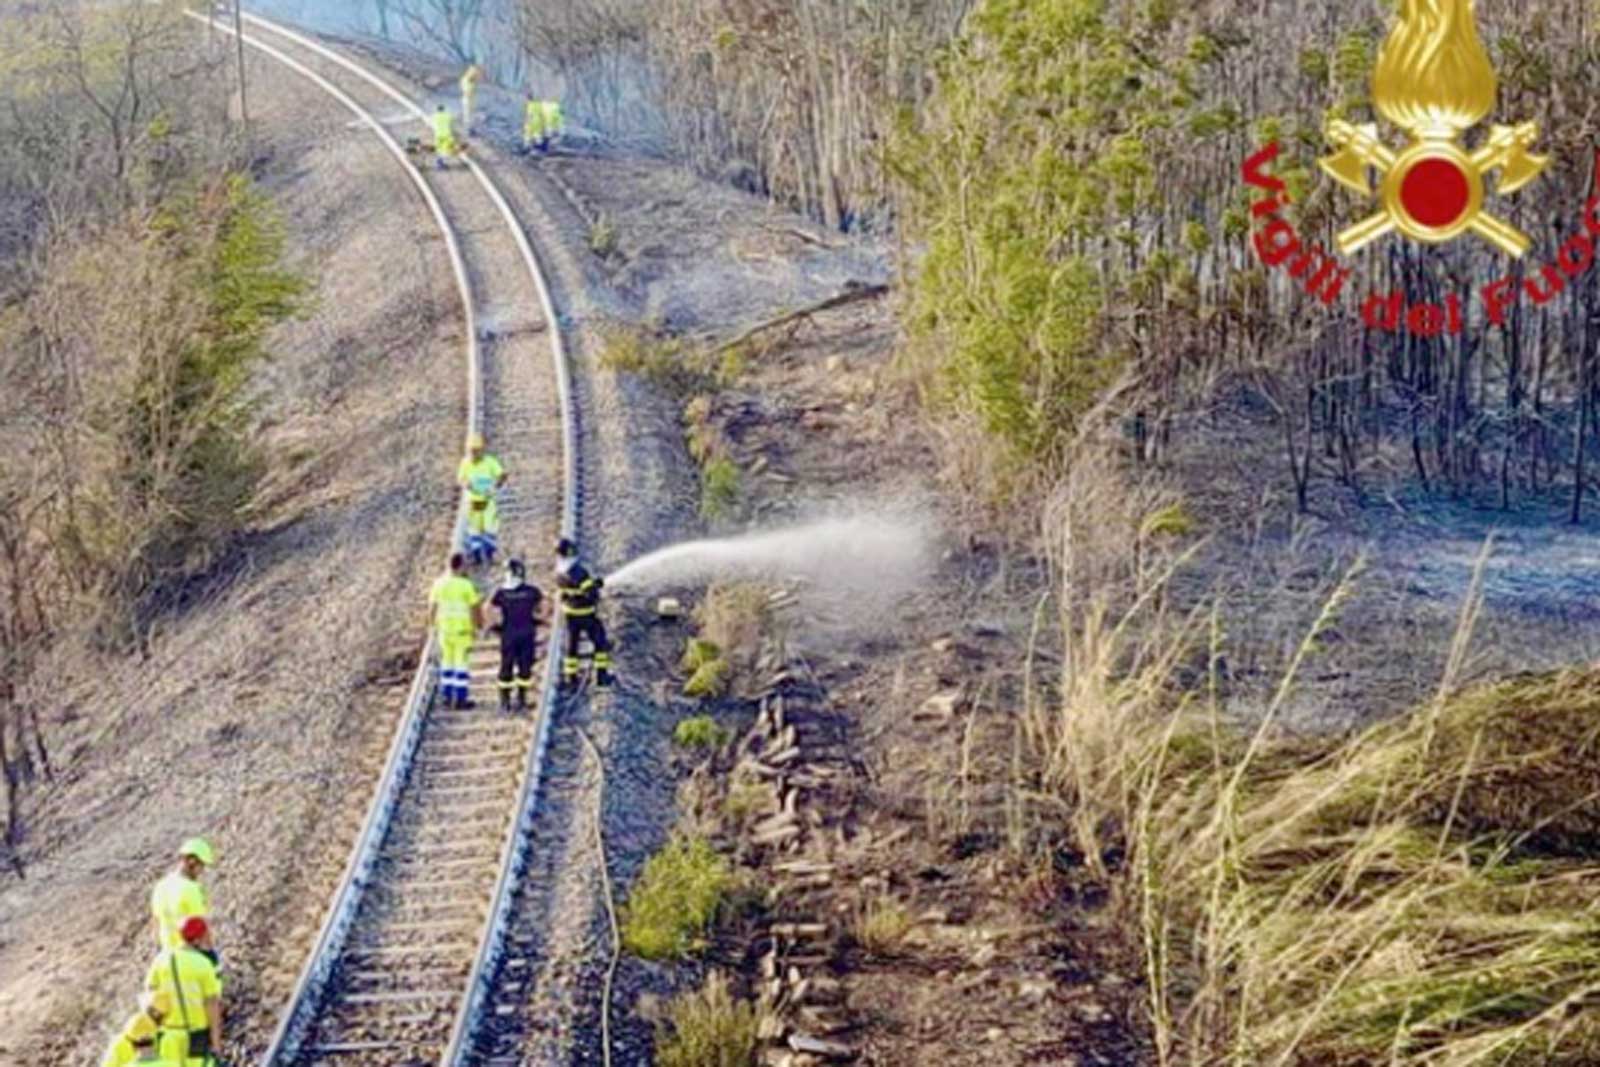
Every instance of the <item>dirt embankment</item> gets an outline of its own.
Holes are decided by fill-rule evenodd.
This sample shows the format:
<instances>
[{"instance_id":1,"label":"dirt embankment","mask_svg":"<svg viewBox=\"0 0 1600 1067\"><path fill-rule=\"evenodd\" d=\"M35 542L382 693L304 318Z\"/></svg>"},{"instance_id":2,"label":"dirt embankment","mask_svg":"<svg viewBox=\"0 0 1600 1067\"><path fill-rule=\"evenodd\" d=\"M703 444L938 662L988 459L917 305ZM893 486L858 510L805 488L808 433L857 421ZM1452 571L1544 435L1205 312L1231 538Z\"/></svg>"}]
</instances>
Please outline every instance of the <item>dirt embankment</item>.
<instances>
[{"instance_id":1,"label":"dirt embankment","mask_svg":"<svg viewBox=\"0 0 1600 1067\"><path fill-rule=\"evenodd\" d=\"M221 853L212 884L228 981L230 1060L260 1047L309 945L359 824L421 641L421 597L446 545L453 498L451 479L465 405L458 303L438 234L406 177L372 137L332 100L281 68L255 60L250 73L260 179L284 216L295 261L315 280L316 307L272 338L276 361L261 374L263 438L272 464L258 519L235 552L197 589L188 606L160 621L147 660L99 658L81 649L63 649L53 664L54 688L39 696L57 764L57 780L40 792L27 816L26 881L0 881L0 1061L31 1063L87 1062L132 1006L150 947L145 896L183 836L205 834Z\"/></svg>"}]
</instances>

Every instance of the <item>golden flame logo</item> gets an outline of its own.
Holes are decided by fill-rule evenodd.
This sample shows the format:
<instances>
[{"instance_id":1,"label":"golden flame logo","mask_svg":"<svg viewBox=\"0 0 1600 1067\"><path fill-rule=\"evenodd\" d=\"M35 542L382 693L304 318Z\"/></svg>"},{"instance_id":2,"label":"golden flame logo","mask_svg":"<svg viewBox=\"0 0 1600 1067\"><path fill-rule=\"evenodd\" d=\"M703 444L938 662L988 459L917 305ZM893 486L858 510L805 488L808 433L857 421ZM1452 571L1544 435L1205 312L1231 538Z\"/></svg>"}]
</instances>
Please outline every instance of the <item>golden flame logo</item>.
<instances>
[{"instance_id":1,"label":"golden flame logo","mask_svg":"<svg viewBox=\"0 0 1600 1067\"><path fill-rule=\"evenodd\" d=\"M1382 210L1341 232L1336 240L1341 253L1350 254L1394 229L1423 242L1442 243L1471 230L1512 256L1524 255L1530 243L1526 235L1483 210L1484 176L1498 169L1497 194L1510 194L1536 178L1548 161L1527 151L1538 137L1537 125L1529 121L1513 127L1495 125L1481 146L1470 153L1459 143L1461 135L1492 111L1497 88L1496 75L1476 31L1473 0L1401 0L1399 19L1379 53L1372 80L1374 104L1381 115L1411 133L1411 142L1397 154L1379 139L1376 124L1356 126L1341 120L1329 121L1324 134L1340 151L1319 161L1323 170L1340 183L1370 198L1367 168L1378 170L1382 179L1378 192Z\"/></svg>"}]
</instances>

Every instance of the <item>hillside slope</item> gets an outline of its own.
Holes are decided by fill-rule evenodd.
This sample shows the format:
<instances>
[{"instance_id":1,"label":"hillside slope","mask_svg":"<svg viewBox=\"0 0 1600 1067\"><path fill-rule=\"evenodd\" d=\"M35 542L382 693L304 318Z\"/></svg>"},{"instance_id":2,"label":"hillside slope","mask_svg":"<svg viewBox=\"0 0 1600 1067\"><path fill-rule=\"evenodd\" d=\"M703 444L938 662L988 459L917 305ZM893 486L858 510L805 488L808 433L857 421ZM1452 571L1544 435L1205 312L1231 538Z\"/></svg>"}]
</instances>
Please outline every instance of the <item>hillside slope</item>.
<instances>
[{"instance_id":1,"label":"hillside slope","mask_svg":"<svg viewBox=\"0 0 1600 1067\"><path fill-rule=\"evenodd\" d=\"M211 879L230 980L230 1046L256 1043L282 1001L345 859L420 645L422 591L445 548L452 501L451 476L465 405L458 306L440 241L409 183L375 139L328 99L290 74L257 62L250 73L260 178L288 224L292 257L313 279L317 305L271 340L278 360L261 375L263 434L272 465L253 529L180 612L159 622L147 661L100 659L82 649L62 651L53 671L62 683L42 708L59 773L27 816L27 881L0 881L0 1061L84 1062L131 1005L149 948L145 896L182 836L203 832L218 846L221 860ZM78 1048L58 1047L82 1033Z\"/></svg>"}]
</instances>

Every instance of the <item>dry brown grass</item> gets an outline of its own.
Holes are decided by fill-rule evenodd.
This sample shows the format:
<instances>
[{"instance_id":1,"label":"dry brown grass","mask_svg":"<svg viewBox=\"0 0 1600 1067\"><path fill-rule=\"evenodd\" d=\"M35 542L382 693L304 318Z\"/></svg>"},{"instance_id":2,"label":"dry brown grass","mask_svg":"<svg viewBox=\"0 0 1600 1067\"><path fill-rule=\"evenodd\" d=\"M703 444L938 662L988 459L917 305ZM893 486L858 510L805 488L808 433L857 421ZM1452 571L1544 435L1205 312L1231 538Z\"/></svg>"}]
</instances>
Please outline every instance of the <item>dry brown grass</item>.
<instances>
[{"instance_id":1,"label":"dry brown grass","mask_svg":"<svg viewBox=\"0 0 1600 1067\"><path fill-rule=\"evenodd\" d=\"M1227 646L1215 611L1173 617L1163 609L1161 591L1181 553L1140 539L1169 505L1157 488L1118 491L1107 466L1080 466L1051 511L1063 669L1059 686L1029 685L1023 736L1033 781L1018 781L1017 819L1048 822L1059 808L1032 795L1067 801L1071 839L1113 889L1123 928L1145 962L1148 1019L1161 1065L1355 1063L1452 1067L1493 1063L1590 1064L1600 1046L1600 940L1595 937L1600 779L1592 773L1600 737L1595 715L1600 672L1563 672L1452 692L1478 612L1475 595L1466 603L1438 697L1408 717L1349 737L1288 744L1275 729L1303 670L1340 614L1356 577L1341 582L1295 648L1260 718L1246 731L1226 722L1214 669ZM1175 671L1199 651L1214 670L1197 686L1173 689ZM1026 826L1013 840L1037 840Z\"/></svg>"},{"instance_id":2,"label":"dry brown grass","mask_svg":"<svg viewBox=\"0 0 1600 1067\"><path fill-rule=\"evenodd\" d=\"M733 996L724 975L714 971L702 988L679 996L668 1004L666 1025L661 1028L655 1059L663 1067L744 1067L752 1062L756 1051L760 1015L756 1006Z\"/></svg>"},{"instance_id":3,"label":"dry brown grass","mask_svg":"<svg viewBox=\"0 0 1600 1067\"><path fill-rule=\"evenodd\" d=\"M894 898L883 897L868 902L855 917L851 926L851 932L857 944L871 956L891 956L904 945L913 925L913 920L908 910Z\"/></svg>"}]
</instances>

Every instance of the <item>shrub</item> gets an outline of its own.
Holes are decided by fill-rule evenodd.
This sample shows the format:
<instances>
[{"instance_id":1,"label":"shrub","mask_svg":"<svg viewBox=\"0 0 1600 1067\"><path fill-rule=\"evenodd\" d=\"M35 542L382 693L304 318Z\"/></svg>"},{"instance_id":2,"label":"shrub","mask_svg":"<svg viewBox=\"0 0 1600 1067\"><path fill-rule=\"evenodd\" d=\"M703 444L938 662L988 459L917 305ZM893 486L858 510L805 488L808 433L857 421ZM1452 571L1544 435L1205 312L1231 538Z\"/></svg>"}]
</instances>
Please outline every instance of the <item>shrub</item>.
<instances>
[{"instance_id":1,"label":"shrub","mask_svg":"<svg viewBox=\"0 0 1600 1067\"><path fill-rule=\"evenodd\" d=\"M680 721L674 731L674 742L680 746L688 748L713 749L719 747L727 741L728 735L710 715L698 715Z\"/></svg>"},{"instance_id":2,"label":"shrub","mask_svg":"<svg viewBox=\"0 0 1600 1067\"><path fill-rule=\"evenodd\" d=\"M759 782L746 779L739 779L730 784L723 801L722 810L724 817L736 826L741 826L751 821L754 816L769 806L771 799L769 791Z\"/></svg>"},{"instance_id":3,"label":"shrub","mask_svg":"<svg viewBox=\"0 0 1600 1067\"><path fill-rule=\"evenodd\" d=\"M306 282L282 266L283 234L267 202L238 176L171 197L152 217L131 219L93 239L61 252L50 278L28 305L32 342L72 367L82 387L73 394L82 408L53 428L55 452L74 467L53 539L62 571L87 584L107 623L125 624L132 609L172 582L203 568L243 523L264 466L250 439L248 388L251 372L265 356L267 331L300 308Z\"/></svg>"},{"instance_id":4,"label":"shrub","mask_svg":"<svg viewBox=\"0 0 1600 1067\"><path fill-rule=\"evenodd\" d=\"M685 651L680 660L680 669L691 674L708 663L722 659L722 650L714 641L700 637L692 637L686 643Z\"/></svg>"},{"instance_id":5,"label":"shrub","mask_svg":"<svg viewBox=\"0 0 1600 1067\"><path fill-rule=\"evenodd\" d=\"M727 660L719 658L703 663L695 669L684 685L684 693L688 696L708 699L721 696L728 691L732 677L732 668Z\"/></svg>"},{"instance_id":6,"label":"shrub","mask_svg":"<svg viewBox=\"0 0 1600 1067\"><path fill-rule=\"evenodd\" d=\"M706 521L715 521L728 517L734 510L739 502L741 491L741 481L739 468L732 460L725 457L716 457L706 463L702 471L700 514Z\"/></svg>"},{"instance_id":7,"label":"shrub","mask_svg":"<svg viewBox=\"0 0 1600 1067\"><path fill-rule=\"evenodd\" d=\"M668 1004L666 1023L660 1027L656 1052L657 1067L747 1067L753 1062L757 1047L760 1015L754 1004L734 999L722 974L712 973L701 990L681 995Z\"/></svg>"},{"instance_id":8,"label":"shrub","mask_svg":"<svg viewBox=\"0 0 1600 1067\"><path fill-rule=\"evenodd\" d=\"M602 259L608 259L618 252L618 235L615 225L608 216L602 213L593 223L590 228L588 241L592 252Z\"/></svg>"},{"instance_id":9,"label":"shrub","mask_svg":"<svg viewBox=\"0 0 1600 1067\"><path fill-rule=\"evenodd\" d=\"M656 960L687 957L702 947L703 935L735 881L727 863L703 837L676 837L649 859L623 910L622 935L625 948L642 958Z\"/></svg>"},{"instance_id":10,"label":"shrub","mask_svg":"<svg viewBox=\"0 0 1600 1067\"><path fill-rule=\"evenodd\" d=\"M726 657L743 663L753 659L758 650L768 615L768 599L766 591L761 586L745 583L711 585L694 614L702 636L719 648Z\"/></svg>"},{"instance_id":11,"label":"shrub","mask_svg":"<svg viewBox=\"0 0 1600 1067\"><path fill-rule=\"evenodd\" d=\"M853 934L858 944L869 954L880 956L891 954L903 944L912 926L911 917L905 908L892 898L882 897L867 905L853 924Z\"/></svg>"}]
</instances>

